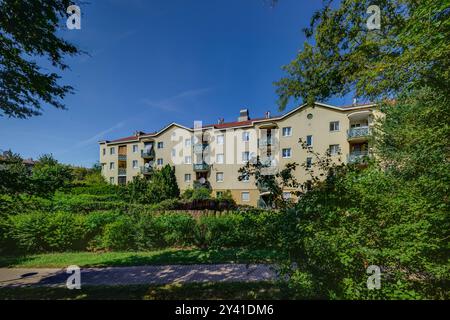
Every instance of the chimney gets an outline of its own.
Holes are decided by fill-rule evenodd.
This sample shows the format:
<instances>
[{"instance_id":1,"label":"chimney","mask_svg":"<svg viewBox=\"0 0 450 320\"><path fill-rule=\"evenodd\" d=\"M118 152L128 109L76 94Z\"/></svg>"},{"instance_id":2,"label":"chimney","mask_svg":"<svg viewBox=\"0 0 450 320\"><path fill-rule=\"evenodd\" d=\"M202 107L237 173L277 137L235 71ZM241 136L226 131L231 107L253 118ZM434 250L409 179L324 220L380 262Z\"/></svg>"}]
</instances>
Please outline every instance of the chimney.
<instances>
[{"instance_id":1,"label":"chimney","mask_svg":"<svg viewBox=\"0 0 450 320\"><path fill-rule=\"evenodd\" d=\"M268 119L269 119L271 114L270 115L270 111L267 111L265 114L265 118Z\"/></svg>"},{"instance_id":2,"label":"chimney","mask_svg":"<svg viewBox=\"0 0 450 320\"><path fill-rule=\"evenodd\" d=\"M141 131L135 131L134 134L134 136L138 137L146 133L143 132Z\"/></svg>"},{"instance_id":3,"label":"chimney","mask_svg":"<svg viewBox=\"0 0 450 320\"><path fill-rule=\"evenodd\" d=\"M244 121L246 121L250 119L249 117L249 113L248 109L242 109L241 108L240 113L238 120L239 122Z\"/></svg>"},{"instance_id":4,"label":"chimney","mask_svg":"<svg viewBox=\"0 0 450 320\"><path fill-rule=\"evenodd\" d=\"M352 105L355 106L356 106L357 102L357 98L355 97L354 96Z\"/></svg>"},{"instance_id":5,"label":"chimney","mask_svg":"<svg viewBox=\"0 0 450 320\"><path fill-rule=\"evenodd\" d=\"M224 122L224 118L219 118L218 120L218 124L223 124Z\"/></svg>"}]
</instances>

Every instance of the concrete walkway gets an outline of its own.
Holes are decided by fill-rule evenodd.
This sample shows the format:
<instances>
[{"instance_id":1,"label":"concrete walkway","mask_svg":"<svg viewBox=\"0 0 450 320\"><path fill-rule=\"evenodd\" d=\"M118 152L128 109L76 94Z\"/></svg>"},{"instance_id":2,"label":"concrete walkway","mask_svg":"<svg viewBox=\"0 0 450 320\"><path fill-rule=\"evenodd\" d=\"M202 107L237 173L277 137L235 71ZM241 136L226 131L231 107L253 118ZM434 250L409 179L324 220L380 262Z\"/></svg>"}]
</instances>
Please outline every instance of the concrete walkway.
<instances>
[{"instance_id":1,"label":"concrete walkway","mask_svg":"<svg viewBox=\"0 0 450 320\"><path fill-rule=\"evenodd\" d=\"M119 267L97 268L81 268L81 286L86 285L121 285L144 284L162 284L192 282L248 282L273 280L278 277L272 266L263 264L213 264L207 265L203 264L201 265L174 265L152 266ZM49 286L62 287L66 285L66 281L70 275L63 269L32 268L28 269L16 268L0 268L0 287Z\"/></svg>"}]
</instances>

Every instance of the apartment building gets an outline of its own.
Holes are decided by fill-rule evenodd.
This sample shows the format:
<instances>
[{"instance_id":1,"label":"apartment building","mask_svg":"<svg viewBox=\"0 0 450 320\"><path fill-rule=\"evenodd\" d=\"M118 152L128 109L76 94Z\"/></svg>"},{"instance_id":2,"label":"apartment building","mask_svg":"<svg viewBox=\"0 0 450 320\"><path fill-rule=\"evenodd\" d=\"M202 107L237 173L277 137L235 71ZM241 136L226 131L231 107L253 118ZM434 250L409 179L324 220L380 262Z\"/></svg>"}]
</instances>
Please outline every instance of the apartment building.
<instances>
[{"instance_id":1,"label":"apartment building","mask_svg":"<svg viewBox=\"0 0 450 320\"><path fill-rule=\"evenodd\" d=\"M111 184L125 184L139 174L151 178L152 171L168 164L174 166L179 187L182 191L195 185L209 185L216 196L229 189L237 203L242 204L256 205L266 190L257 187L251 177L244 181L238 181L238 169L257 156L268 163L274 171L284 167L287 163L294 162L311 166L315 160L311 153L301 147L299 143L300 138L313 148L314 152L324 154L329 150L333 158L346 162L354 162L370 154L369 138L374 123L381 114L374 104L354 105L340 107L315 102L314 106L302 105L280 116L272 116L268 113L263 117L251 119L247 109L241 110L237 121L225 122L222 118L215 124L204 124L198 121L191 127L173 123L154 133L136 132L131 136L109 141L100 141L100 160L103 175ZM295 175L299 182L304 182L309 178L305 168L298 166ZM289 198L293 190L284 190L284 197Z\"/></svg>"}]
</instances>

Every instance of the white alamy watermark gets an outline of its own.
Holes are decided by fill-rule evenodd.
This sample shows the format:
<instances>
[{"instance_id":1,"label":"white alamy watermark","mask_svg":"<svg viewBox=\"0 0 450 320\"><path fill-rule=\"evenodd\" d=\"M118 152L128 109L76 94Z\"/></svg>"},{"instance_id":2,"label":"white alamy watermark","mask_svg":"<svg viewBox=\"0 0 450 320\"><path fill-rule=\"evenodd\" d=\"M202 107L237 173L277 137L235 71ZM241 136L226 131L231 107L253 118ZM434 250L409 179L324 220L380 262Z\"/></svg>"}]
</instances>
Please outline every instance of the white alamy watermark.
<instances>
[{"instance_id":1,"label":"white alamy watermark","mask_svg":"<svg viewBox=\"0 0 450 320\"><path fill-rule=\"evenodd\" d=\"M80 30L81 28L81 10L79 6L75 5L71 5L67 8L66 12L70 15L67 19L66 21L66 25L69 30Z\"/></svg>"},{"instance_id":2,"label":"white alamy watermark","mask_svg":"<svg viewBox=\"0 0 450 320\"><path fill-rule=\"evenodd\" d=\"M81 274L80 267L76 265L71 265L66 268L66 273L71 274L68 278L66 282L66 287L71 290L74 289L81 289Z\"/></svg>"},{"instance_id":3,"label":"white alamy watermark","mask_svg":"<svg viewBox=\"0 0 450 320\"><path fill-rule=\"evenodd\" d=\"M371 5L367 8L366 13L370 15L366 21L366 25L368 29L369 30L380 30L381 28L381 11L379 6L375 5Z\"/></svg>"},{"instance_id":4,"label":"white alamy watermark","mask_svg":"<svg viewBox=\"0 0 450 320\"><path fill-rule=\"evenodd\" d=\"M367 286L368 290L375 290L375 289L379 290L381 287L381 269L379 266L375 265L371 265L367 268L366 273L371 275L367 278Z\"/></svg>"}]
</instances>

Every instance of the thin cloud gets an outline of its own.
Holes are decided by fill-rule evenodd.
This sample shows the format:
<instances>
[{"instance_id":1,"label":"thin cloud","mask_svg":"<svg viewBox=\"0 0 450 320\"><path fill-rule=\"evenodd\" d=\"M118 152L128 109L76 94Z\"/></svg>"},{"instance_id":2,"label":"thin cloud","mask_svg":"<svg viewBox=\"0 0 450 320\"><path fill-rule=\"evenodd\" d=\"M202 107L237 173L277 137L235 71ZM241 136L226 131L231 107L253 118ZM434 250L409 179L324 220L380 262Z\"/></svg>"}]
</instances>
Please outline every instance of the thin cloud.
<instances>
[{"instance_id":1,"label":"thin cloud","mask_svg":"<svg viewBox=\"0 0 450 320\"><path fill-rule=\"evenodd\" d=\"M201 88L197 89L187 90L170 97L163 99L155 101L147 98L141 100L141 102L148 106L162 110L168 112L179 111L182 106L189 102L191 102L199 96L203 95L211 90L210 88Z\"/></svg>"}]
</instances>

